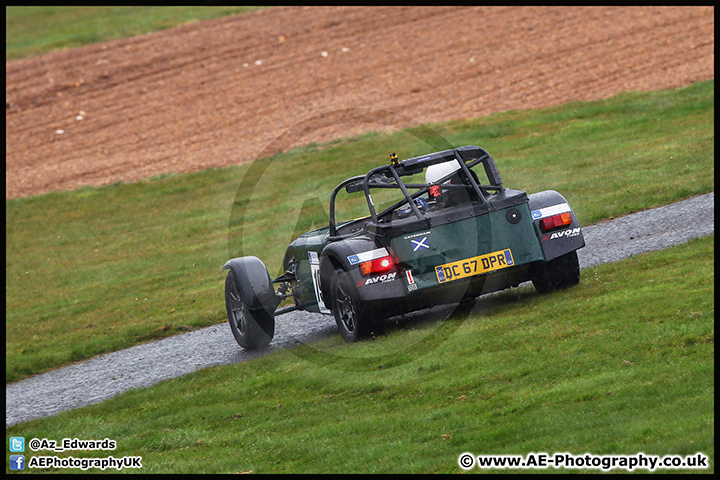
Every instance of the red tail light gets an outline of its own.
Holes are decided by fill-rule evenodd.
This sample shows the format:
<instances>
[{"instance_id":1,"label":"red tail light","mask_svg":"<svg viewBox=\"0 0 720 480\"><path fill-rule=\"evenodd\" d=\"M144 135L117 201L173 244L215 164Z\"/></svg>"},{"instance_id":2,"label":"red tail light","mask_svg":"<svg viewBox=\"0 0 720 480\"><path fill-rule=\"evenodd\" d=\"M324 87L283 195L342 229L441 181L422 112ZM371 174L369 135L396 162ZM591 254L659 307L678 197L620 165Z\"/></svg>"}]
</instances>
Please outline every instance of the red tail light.
<instances>
[{"instance_id":1,"label":"red tail light","mask_svg":"<svg viewBox=\"0 0 720 480\"><path fill-rule=\"evenodd\" d=\"M572 223L572 220L570 212L566 212L560 214L545 218L540 221L540 226L543 232L546 232Z\"/></svg>"},{"instance_id":2,"label":"red tail light","mask_svg":"<svg viewBox=\"0 0 720 480\"><path fill-rule=\"evenodd\" d=\"M376 274L384 273L392 269L395 264L392 257L388 255L380 258L365 262L360 264L360 268L363 275Z\"/></svg>"}]
</instances>

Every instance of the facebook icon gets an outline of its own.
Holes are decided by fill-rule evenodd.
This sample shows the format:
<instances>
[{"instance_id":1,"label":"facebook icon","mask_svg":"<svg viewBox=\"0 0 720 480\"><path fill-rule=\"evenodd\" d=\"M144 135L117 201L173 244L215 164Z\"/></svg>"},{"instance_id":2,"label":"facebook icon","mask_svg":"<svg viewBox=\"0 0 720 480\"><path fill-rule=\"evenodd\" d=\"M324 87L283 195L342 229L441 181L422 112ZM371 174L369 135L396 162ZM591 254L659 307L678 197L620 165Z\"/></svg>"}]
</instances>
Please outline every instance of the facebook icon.
<instances>
[{"instance_id":1,"label":"facebook icon","mask_svg":"<svg viewBox=\"0 0 720 480\"><path fill-rule=\"evenodd\" d=\"M10 458L10 470L24 470L25 466L25 460L24 455L11 455Z\"/></svg>"}]
</instances>

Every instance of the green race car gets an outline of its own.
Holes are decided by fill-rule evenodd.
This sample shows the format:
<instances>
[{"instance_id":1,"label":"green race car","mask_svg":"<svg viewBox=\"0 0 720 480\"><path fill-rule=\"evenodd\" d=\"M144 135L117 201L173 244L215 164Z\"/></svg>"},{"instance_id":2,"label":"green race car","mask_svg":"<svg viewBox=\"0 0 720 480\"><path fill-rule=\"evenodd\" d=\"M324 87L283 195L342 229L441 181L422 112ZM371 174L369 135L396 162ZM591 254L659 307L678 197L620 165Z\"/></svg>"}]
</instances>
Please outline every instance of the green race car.
<instances>
[{"instance_id":1,"label":"green race car","mask_svg":"<svg viewBox=\"0 0 720 480\"><path fill-rule=\"evenodd\" d=\"M333 315L343 338L351 342L382 333L385 322L389 317L442 304L454 304L529 281L542 293L579 283L579 266L576 251L586 244L573 209L560 193L550 190L532 194L504 187L493 158L481 147L465 146L399 161L393 153L390 163L373 169L365 175L349 178L338 185L330 194L329 225L303 234L289 244L283 262L283 275L272 280L262 260L252 256L231 259L222 267L229 270L225 285L226 308L233 336L244 349L253 349L268 345L274 334L274 316L296 309ZM294 305L277 310L282 300L292 297Z\"/></svg>"}]
</instances>

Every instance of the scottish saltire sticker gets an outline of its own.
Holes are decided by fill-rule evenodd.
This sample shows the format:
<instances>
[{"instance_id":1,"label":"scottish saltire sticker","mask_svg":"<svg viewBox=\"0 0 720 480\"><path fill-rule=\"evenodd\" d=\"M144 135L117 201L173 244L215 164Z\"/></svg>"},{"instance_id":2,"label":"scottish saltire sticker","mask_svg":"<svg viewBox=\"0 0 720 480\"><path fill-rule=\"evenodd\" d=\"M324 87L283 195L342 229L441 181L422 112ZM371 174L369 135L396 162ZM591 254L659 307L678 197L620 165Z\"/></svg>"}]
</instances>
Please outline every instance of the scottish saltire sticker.
<instances>
[{"instance_id":1,"label":"scottish saltire sticker","mask_svg":"<svg viewBox=\"0 0 720 480\"><path fill-rule=\"evenodd\" d=\"M429 247L428 241L427 237L424 237L418 240L411 240L411 242L413 246L413 251L417 252L418 251L424 249L428 249Z\"/></svg>"}]
</instances>

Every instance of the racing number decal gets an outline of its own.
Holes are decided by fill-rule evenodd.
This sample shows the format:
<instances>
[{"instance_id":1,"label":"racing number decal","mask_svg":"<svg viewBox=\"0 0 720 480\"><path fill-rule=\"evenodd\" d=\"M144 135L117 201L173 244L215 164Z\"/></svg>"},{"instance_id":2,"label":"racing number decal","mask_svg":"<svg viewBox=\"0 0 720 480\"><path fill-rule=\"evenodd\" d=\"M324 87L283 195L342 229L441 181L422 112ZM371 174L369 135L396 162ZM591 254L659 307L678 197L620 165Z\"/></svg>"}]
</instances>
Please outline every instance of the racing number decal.
<instances>
[{"instance_id":1,"label":"racing number decal","mask_svg":"<svg viewBox=\"0 0 720 480\"><path fill-rule=\"evenodd\" d=\"M320 273L318 252L308 251L309 260L312 280L318 307L320 313L329 314L332 312L324 305L322 293L320 286Z\"/></svg>"},{"instance_id":2,"label":"racing number decal","mask_svg":"<svg viewBox=\"0 0 720 480\"><path fill-rule=\"evenodd\" d=\"M439 283L443 283L493 271L513 266L514 262L510 248L503 250L462 260L434 267Z\"/></svg>"}]
</instances>

